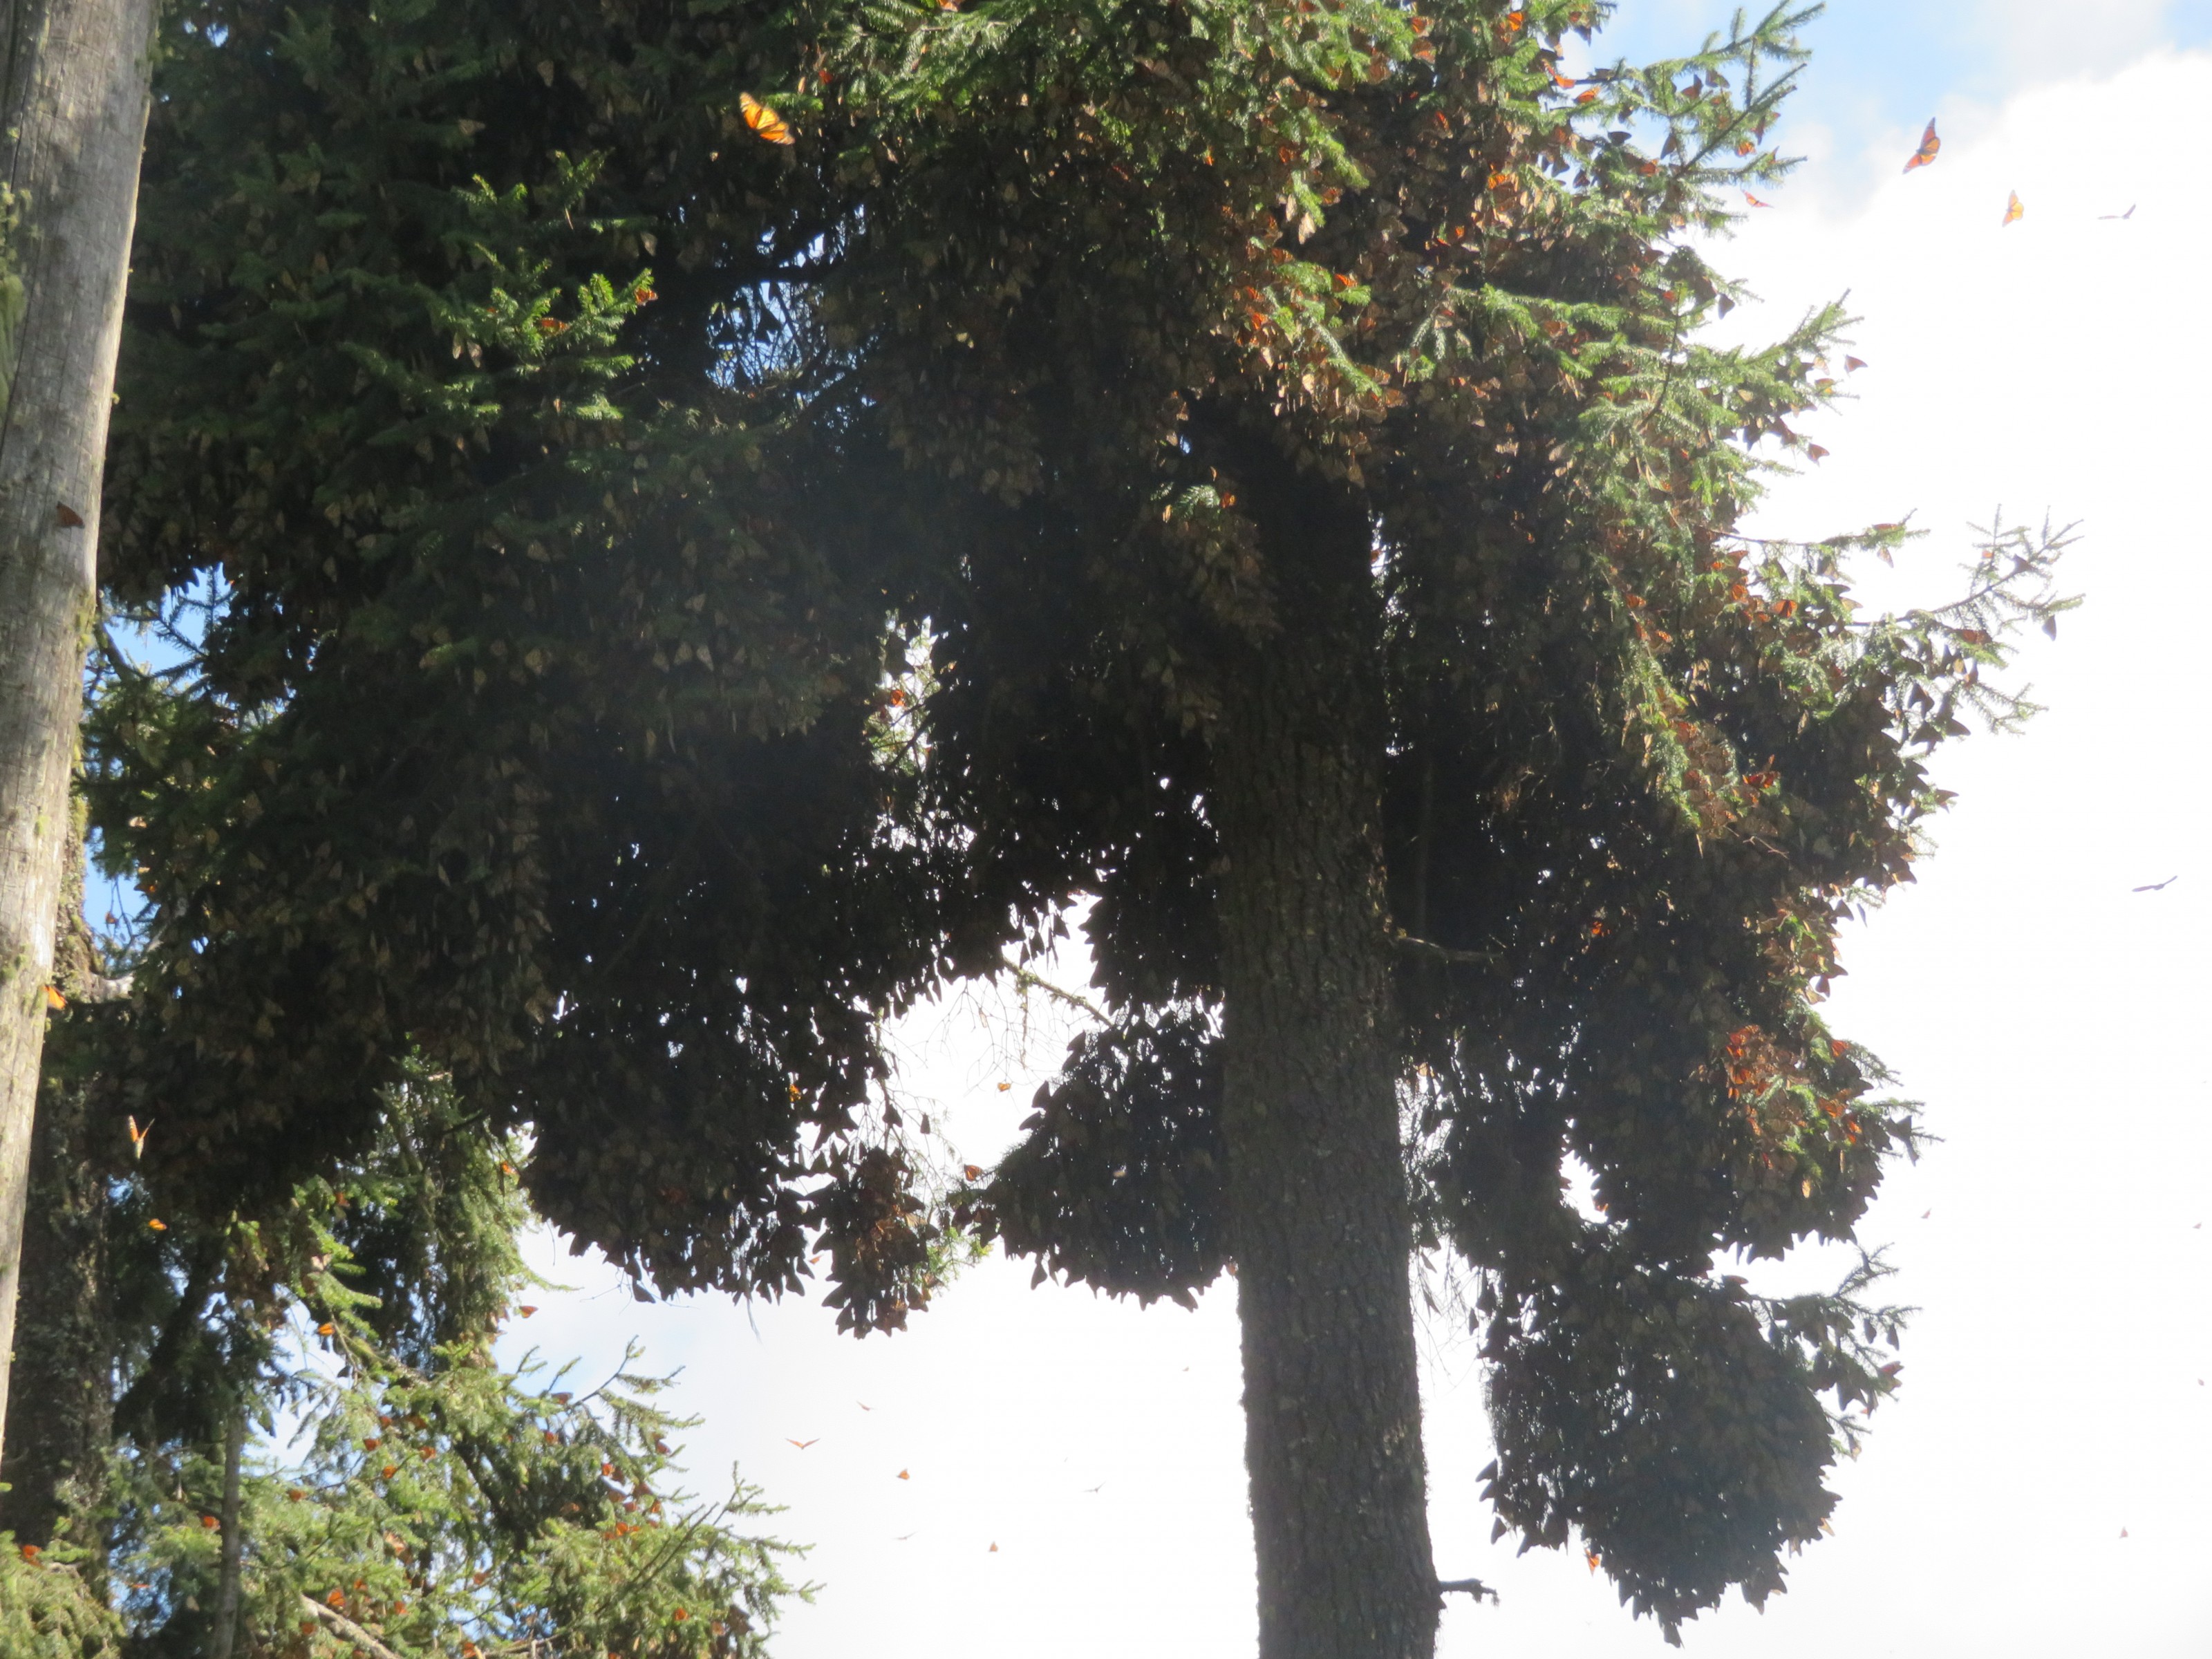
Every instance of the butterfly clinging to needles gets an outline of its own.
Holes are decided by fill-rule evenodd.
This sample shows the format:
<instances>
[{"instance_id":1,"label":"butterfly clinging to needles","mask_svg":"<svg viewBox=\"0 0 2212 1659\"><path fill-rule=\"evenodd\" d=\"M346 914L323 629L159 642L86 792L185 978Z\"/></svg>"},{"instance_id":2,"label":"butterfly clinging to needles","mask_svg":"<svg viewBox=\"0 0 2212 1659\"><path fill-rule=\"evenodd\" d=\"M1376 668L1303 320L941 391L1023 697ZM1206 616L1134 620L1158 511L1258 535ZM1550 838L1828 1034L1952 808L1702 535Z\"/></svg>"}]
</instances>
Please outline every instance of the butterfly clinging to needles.
<instances>
[{"instance_id":1,"label":"butterfly clinging to needles","mask_svg":"<svg viewBox=\"0 0 2212 1659\"><path fill-rule=\"evenodd\" d=\"M1904 171L1907 173L1934 163L1941 147L1935 119L1931 118L1927 125L1918 147L1905 166Z\"/></svg>"},{"instance_id":2,"label":"butterfly clinging to needles","mask_svg":"<svg viewBox=\"0 0 2212 1659\"><path fill-rule=\"evenodd\" d=\"M757 136L768 143L786 146L793 145L794 139L788 124L773 109L748 93L740 93L740 111L745 125Z\"/></svg>"}]
</instances>

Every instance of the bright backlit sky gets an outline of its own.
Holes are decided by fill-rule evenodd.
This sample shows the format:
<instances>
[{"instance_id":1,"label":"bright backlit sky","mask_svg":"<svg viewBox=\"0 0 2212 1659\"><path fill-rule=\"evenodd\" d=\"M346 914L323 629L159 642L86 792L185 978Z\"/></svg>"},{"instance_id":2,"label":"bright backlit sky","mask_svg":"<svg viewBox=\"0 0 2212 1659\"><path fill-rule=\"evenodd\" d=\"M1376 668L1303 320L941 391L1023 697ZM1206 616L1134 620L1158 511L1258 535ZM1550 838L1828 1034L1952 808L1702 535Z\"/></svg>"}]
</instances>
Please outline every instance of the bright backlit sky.
<instances>
[{"instance_id":1,"label":"bright backlit sky","mask_svg":"<svg viewBox=\"0 0 2212 1659\"><path fill-rule=\"evenodd\" d=\"M1832 457L1776 494L1766 525L1812 536L1910 513L1929 531L1893 580L1915 598L1942 596L1972 524L1992 513L2081 521L2069 579L2088 604L2024 664L2049 710L2024 737L1971 739L1944 759L1941 780L1962 794L1920 879L1850 939L1835 1018L1893 1063L1943 1143L1893 1177L1864 1233L1893 1246L1898 1298L1917 1305L1900 1396L1881 1411L1865 1456L1841 1470L1837 1537L1808 1552L1764 1616L1735 1602L1685 1632L1696 1655L2191 1657L2212 1650L2212 1298L2205 1177L2212 1151L2198 946L2212 921L2203 715L2212 360L2201 301L2209 258L2203 123L2212 105L2212 0L1834 0L1783 143L1808 162L1720 258L1761 293L1771 328L1844 289L1857 315L1858 401L1813 428ZM821 1590L777 1638L781 1657L1233 1659L1254 1644L1232 1295L1145 1311L1029 1281L1028 1267L994 1258L970 1272L903 1336L853 1343L817 1305L637 1304L601 1263L567 1259L545 1238L538 1263L568 1285L518 1335L603 1368L636 1335L653 1369L683 1368L677 1401L707 1420L688 1437L695 1486L716 1489L732 1460L776 1502ZM1474 1474L1488 1457L1473 1347L1442 1320L1424 1338L1437 1566L1495 1583L1503 1604L1449 1612L1440 1652L1604 1659L1662 1651L1575 1555L1492 1547ZM905 1086L964 1158L995 1158L1066 1036L1051 1009L990 997L913 1024ZM1712 0L1628 0L1605 55L1667 56L1726 19ZM1930 113L1942 123L1941 161L1907 178L1899 169ZM1806 1261L1804 1282L1832 1280L1832 1263ZM2027 214L1999 228L2008 191Z\"/></svg>"}]
</instances>

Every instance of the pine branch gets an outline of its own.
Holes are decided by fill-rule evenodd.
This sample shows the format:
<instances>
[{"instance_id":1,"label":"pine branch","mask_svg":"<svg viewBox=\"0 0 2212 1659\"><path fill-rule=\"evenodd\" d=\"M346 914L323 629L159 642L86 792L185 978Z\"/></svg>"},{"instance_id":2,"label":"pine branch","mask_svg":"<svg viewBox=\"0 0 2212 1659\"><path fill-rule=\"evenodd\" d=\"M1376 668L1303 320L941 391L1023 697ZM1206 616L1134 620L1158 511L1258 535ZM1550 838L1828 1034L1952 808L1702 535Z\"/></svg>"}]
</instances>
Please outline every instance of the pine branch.
<instances>
[{"instance_id":1,"label":"pine branch","mask_svg":"<svg viewBox=\"0 0 2212 1659\"><path fill-rule=\"evenodd\" d=\"M335 1632L375 1659L404 1659L403 1656L386 1645L362 1627L333 1608L301 1593L299 1599L302 1606L317 1618L330 1625Z\"/></svg>"}]
</instances>

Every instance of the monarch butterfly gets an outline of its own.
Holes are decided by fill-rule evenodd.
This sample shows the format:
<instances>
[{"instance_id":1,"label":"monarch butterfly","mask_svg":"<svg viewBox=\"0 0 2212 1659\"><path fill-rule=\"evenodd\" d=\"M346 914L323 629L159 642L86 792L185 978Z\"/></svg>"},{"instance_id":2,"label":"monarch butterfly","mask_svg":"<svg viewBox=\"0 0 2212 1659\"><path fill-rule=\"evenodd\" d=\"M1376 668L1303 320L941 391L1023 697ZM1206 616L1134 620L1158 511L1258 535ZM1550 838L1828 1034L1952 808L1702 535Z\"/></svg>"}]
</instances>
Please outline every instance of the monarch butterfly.
<instances>
[{"instance_id":1,"label":"monarch butterfly","mask_svg":"<svg viewBox=\"0 0 2212 1659\"><path fill-rule=\"evenodd\" d=\"M126 1121L134 1150L134 1158L142 1158L146 1139L153 1126L152 1120L143 1130L137 1125L134 1116L126 1116Z\"/></svg>"},{"instance_id":2,"label":"monarch butterfly","mask_svg":"<svg viewBox=\"0 0 2212 1659\"><path fill-rule=\"evenodd\" d=\"M1927 125L1918 147L1905 166L1904 171L1907 173L1930 164L1936 160L1941 147L1935 119L1931 118Z\"/></svg>"},{"instance_id":3,"label":"monarch butterfly","mask_svg":"<svg viewBox=\"0 0 2212 1659\"><path fill-rule=\"evenodd\" d=\"M1749 205L1756 209L1769 209L1774 204L1762 200L1747 190L1743 193L1745 199Z\"/></svg>"},{"instance_id":4,"label":"monarch butterfly","mask_svg":"<svg viewBox=\"0 0 2212 1659\"><path fill-rule=\"evenodd\" d=\"M746 125L764 141L779 145L790 146L795 142L789 126L777 112L749 94L740 94L740 110Z\"/></svg>"},{"instance_id":5,"label":"monarch butterfly","mask_svg":"<svg viewBox=\"0 0 2212 1659\"><path fill-rule=\"evenodd\" d=\"M2024 216L2024 206L2016 192L2009 192L2008 204L2002 224L2008 226Z\"/></svg>"}]
</instances>

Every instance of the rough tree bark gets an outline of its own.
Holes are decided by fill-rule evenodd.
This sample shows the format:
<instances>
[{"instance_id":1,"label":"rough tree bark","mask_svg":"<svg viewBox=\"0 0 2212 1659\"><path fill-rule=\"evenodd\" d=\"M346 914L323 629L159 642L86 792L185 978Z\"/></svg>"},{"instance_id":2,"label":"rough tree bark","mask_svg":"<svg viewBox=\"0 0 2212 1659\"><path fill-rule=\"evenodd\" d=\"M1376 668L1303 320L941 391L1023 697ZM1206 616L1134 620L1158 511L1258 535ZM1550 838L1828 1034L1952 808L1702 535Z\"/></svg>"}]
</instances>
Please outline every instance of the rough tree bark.
<instances>
[{"instance_id":1,"label":"rough tree bark","mask_svg":"<svg viewBox=\"0 0 2212 1659\"><path fill-rule=\"evenodd\" d=\"M154 0L0 0L0 179L8 191L4 295L0 294L0 1420L4 1422L28 1165L79 707L82 653L93 610L100 486L147 112Z\"/></svg>"},{"instance_id":2,"label":"rough tree bark","mask_svg":"<svg viewBox=\"0 0 2212 1659\"><path fill-rule=\"evenodd\" d=\"M1370 527L1352 493L1280 470L1273 478L1238 478L1255 509L1280 629L1245 652L1224 688L1213 752L1217 823L1227 862L1220 889L1228 1192L1243 1337L1248 1468L1257 1555L1261 1659L1431 1659L1437 1620L1409 1281L1410 1221L1400 1127L1374 760L1382 732L1375 664L1382 623L1369 573Z\"/></svg>"},{"instance_id":3,"label":"rough tree bark","mask_svg":"<svg viewBox=\"0 0 2212 1659\"><path fill-rule=\"evenodd\" d=\"M113 1425L113 1331L106 1304L106 1235L107 1198L106 1170L92 1153L94 1087L74 1079L50 1079L41 1093L33 1138L17 1328L19 1351L0 1472L9 1490L0 1493L0 1529L14 1533L18 1542L48 1547L68 1513L97 1510ZM97 1548L97 1535L71 1540Z\"/></svg>"},{"instance_id":4,"label":"rough tree bark","mask_svg":"<svg viewBox=\"0 0 2212 1659\"><path fill-rule=\"evenodd\" d=\"M108 1303L106 1240L109 1166L95 1152L95 1125L117 1132L100 1097L102 1079L79 1066L62 1070L48 1065L42 1077L33 1136L21 1261L14 1389L0 1445L0 1528L22 1543L50 1547L67 1516L98 1514L113 1437L115 1334ZM82 844L73 813L65 861L52 980L72 1003L110 1001L128 992L128 981L106 978L82 912ZM70 1541L99 1553L105 1542L96 1525L81 1529Z\"/></svg>"}]
</instances>

